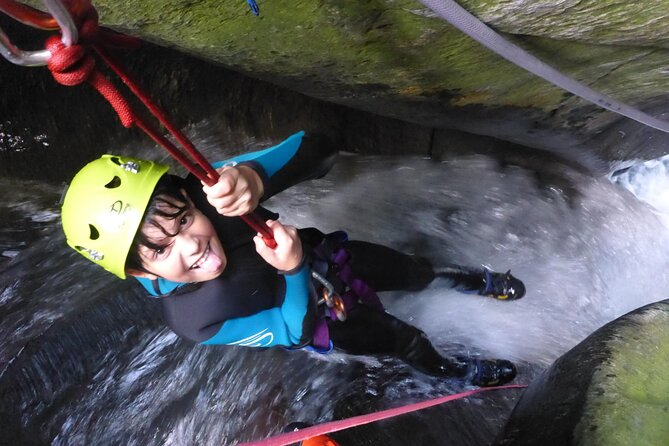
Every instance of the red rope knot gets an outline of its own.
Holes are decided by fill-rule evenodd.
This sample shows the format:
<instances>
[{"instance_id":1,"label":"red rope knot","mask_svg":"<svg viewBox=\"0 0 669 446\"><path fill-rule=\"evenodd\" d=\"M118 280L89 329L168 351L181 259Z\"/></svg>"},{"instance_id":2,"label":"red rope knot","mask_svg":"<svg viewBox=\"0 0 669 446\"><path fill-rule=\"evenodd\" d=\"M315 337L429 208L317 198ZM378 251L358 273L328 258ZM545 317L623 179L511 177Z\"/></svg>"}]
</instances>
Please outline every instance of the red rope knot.
<instances>
[{"instance_id":1,"label":"red rope knot","mask_svg":"<svg viewBox=\"0 0 669 446\"><path fill-rule=\"evenodd\" d=\"M47 39L46 44L46 48L51 52L51 56L47 65L56 81L63 85L72 86L79 85L87 80L95 68L95 62L94 58L90 56L85 48L79 45L74 45L67 47L62 43L59 36L52 36Z\"/></svg>"},{"instance_id":2,"label":"red rope knot","mask_svg":"<svg viewBox=\"0 0 669 446\"><path fill-rule=\"evenodd\" d=\"M52 53L47 65L56 81L67 86L76 86L85 82L89 83L104 96L117 113L124 127L131 127L135 120L134 114L129 104L115 86L103 75L96 69L95 61L90 48L77 45L66 47L58 36L53 36L47 39L46 48Z\"/></svg>"},{"instance_id":3,"label":"red rope knot","mask_svg":"<svg viewBox=\"0 0 669 446\"><path fill-rule=\"evenodd\" d=\"M77 11L72 15L77 25L79 37L78 43L66 48L58 36L53 36L46 40L46 48L52 53L47 65L56 81L67 86L74 86L86 82L90 83L99 93L103 95L114 109L125 127L130 127L134 124L135 116L129 104L115 86L103 75L96 68L93 53L101 34L98 22L98 13L89 1L82 1L72 7Z\"/></svg>"},{"instance_id":4,"label":"red rope knot","mask_svg":"<svg viewBox=\"0 0 669 446\"><path fill-rule=\"evenodd\" d=\"M78 10L71 15L76 24L79 37L77 43L69 47L65 46L58 37L53 36L46 40L46 48L52 53L48 66L57 82L69 86L78 85L88 80L95 69L95 60L90 53L90 46L97 42L99 35L98 13L89 1L81 1L74 4L68 3L69 8Z\"/></svg>"}]
</instances>

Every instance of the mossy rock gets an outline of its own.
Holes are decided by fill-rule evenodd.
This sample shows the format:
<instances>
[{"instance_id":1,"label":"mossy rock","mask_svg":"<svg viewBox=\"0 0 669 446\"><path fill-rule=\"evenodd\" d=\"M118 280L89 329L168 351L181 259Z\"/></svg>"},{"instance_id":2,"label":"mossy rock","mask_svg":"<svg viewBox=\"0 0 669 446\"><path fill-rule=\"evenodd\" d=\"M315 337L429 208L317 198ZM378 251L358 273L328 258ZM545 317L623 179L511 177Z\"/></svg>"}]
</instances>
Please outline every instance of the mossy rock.
<instances>
[{"instance_id":1,"label":"mossy rock","mask_svg":"<svg viewBox=\"0 0 669 446\"><path fill-rule=\"evenodd\" d=\"M315 98L434 128L449 128L500 138L532 147L557 151L595 150L600 158L627 158L632 148L620 149L618 141L606 141L594 149L587 142L620 118L552 85L497 56L439 18L419 2L410 0L286 0L258 1L262 13L254 17L244 0L183 0L122 2L118 0L95 0L103 25L222 65L248 75L286 87ZM463 0L461 5L511 40L573 78L620 101L641 107L662 104L669 85L665 64L669 33L665 25L669 8L654 0L626 2L596 0L545 2L527 0ZM667 152L663 142L644 137L651 158Z\"/></svg>"},{"instance_id":2,"label":"mossy rock","mask_svg":"<svg viewBox=\"0 0 669 446\"><path fill-rule=\"evenodd\" d=\"M666 372L669 367L669 299L633 311L602 327L560 358L530 385L516 406L505 428L494 445L501 446L543 445L614 446L632 445L647 446L669 444L669 377Z\"/></svg>"}]
</instances>

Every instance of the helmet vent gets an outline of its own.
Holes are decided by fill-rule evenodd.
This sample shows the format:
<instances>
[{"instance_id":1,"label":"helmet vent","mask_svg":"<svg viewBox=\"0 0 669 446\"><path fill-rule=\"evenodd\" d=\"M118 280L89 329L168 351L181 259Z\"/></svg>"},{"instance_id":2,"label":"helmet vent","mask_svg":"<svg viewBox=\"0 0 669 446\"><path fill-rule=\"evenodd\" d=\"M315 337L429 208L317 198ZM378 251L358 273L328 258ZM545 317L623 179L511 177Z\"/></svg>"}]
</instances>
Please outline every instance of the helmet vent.
<instances>
[{"instance_id":1,"label":"helmet vent","mask_svg":"<svg viewBox=\"0 0 669 446\"><path fill-rule=\"evenodd\" d=\"M100 235L99 232L93 225L89 224L90 235L90 239L92 240L96 240L98 239Z\"/></svg>"},{"instance_id":2,"label":"helmet vent","mask_svg":"<svg viewBox=\"0 0 669 446\"><path fill-rule=\"evenodd\" d=\"M121 184L121 180L118 176L114 176L114 177L111 181L106 184L105 185L106 188L111 189L119 187Z\"/></svg>"}]
</instances>

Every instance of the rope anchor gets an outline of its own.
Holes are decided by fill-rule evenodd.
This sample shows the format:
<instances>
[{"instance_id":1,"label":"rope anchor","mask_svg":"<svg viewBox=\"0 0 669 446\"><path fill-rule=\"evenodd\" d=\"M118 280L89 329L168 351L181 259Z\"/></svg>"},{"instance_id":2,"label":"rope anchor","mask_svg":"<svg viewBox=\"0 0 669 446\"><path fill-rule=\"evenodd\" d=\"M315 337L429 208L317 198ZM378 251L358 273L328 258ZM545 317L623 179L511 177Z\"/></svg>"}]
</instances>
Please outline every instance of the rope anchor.
<instances>
[{"instance_id":1,"label":"rope anchor","mask_svg":"<svg viewBox=\"0 0 669 446\"><path fill-rule=\"evenodd\" d=\"M12 44L10 39L0 29L0 50L3 56L14 63L31 66L47 65L57 82L63 85L72 86L87 82L97 90L113 107L124 127L128 128L135 124L158 144L168 151L171 156L201 181L210 186L216 183L219 177L218 173L182 132L176 127L162 110L150 99L148 94L133 80L121 65L106 50L110 48L135 48L141 41L98 26L98 15L90 0L69 0L66 7L60 0L43 0L52 15L38 11L12 0L0 0L0 10L21 22L37 28L61 31L62 37L52 36L47 41L46 50L32 53L24 52ZM96 68L94 53L109 66L130 90L176 140L187 153L179 149L157 129L136 113L114 84ZM272 232L263 219L252 212L239 218L261 235L266 245L273 249L277 246Z\"/></svg>"}]
</instances>

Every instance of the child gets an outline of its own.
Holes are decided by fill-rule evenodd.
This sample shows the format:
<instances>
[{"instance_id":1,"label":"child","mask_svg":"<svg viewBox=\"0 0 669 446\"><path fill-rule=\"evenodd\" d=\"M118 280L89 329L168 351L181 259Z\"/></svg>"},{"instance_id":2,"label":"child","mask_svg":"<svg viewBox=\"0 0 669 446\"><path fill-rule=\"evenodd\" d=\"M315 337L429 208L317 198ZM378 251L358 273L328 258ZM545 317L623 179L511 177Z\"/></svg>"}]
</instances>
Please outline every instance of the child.
<instances>
[{"instance_id":1,"label":"child","mask_svg":"<svg viewBox=\"0 0 669 446\"><path fill-rule=\"evenodd\" d=\"M327 351L333 346L351 354L395 355L425 373L464 379L478 386L498 386L513 379L517 371L511 361L445 357L438 353L420 330L384 312L374 291L401 289L421 290L437 276L448 278L457 289L509 300L524 296L524 284L510 275L452 266L436 272L426 260L371 243L346 240L342 232L326 235L313 228L299 230L279 223L277 216L257 204L298 182L323 176L333 164L337 152L325 140L299 132L275 147L237 157L214 165L221 175L217 183L208 188L191 175L184 179L167 173L167 167L160 164L108 154L84 167L73 179L62 206L62 224L69 245L89 259L123 279L128 274L137 278L151 296L160 297L167 323L178 335L198 343L260 347L283 346L289 348L311 347ZM254 210L266 220L278 245L272 250L238 217Z\"/></svg>"}]
</instances>

